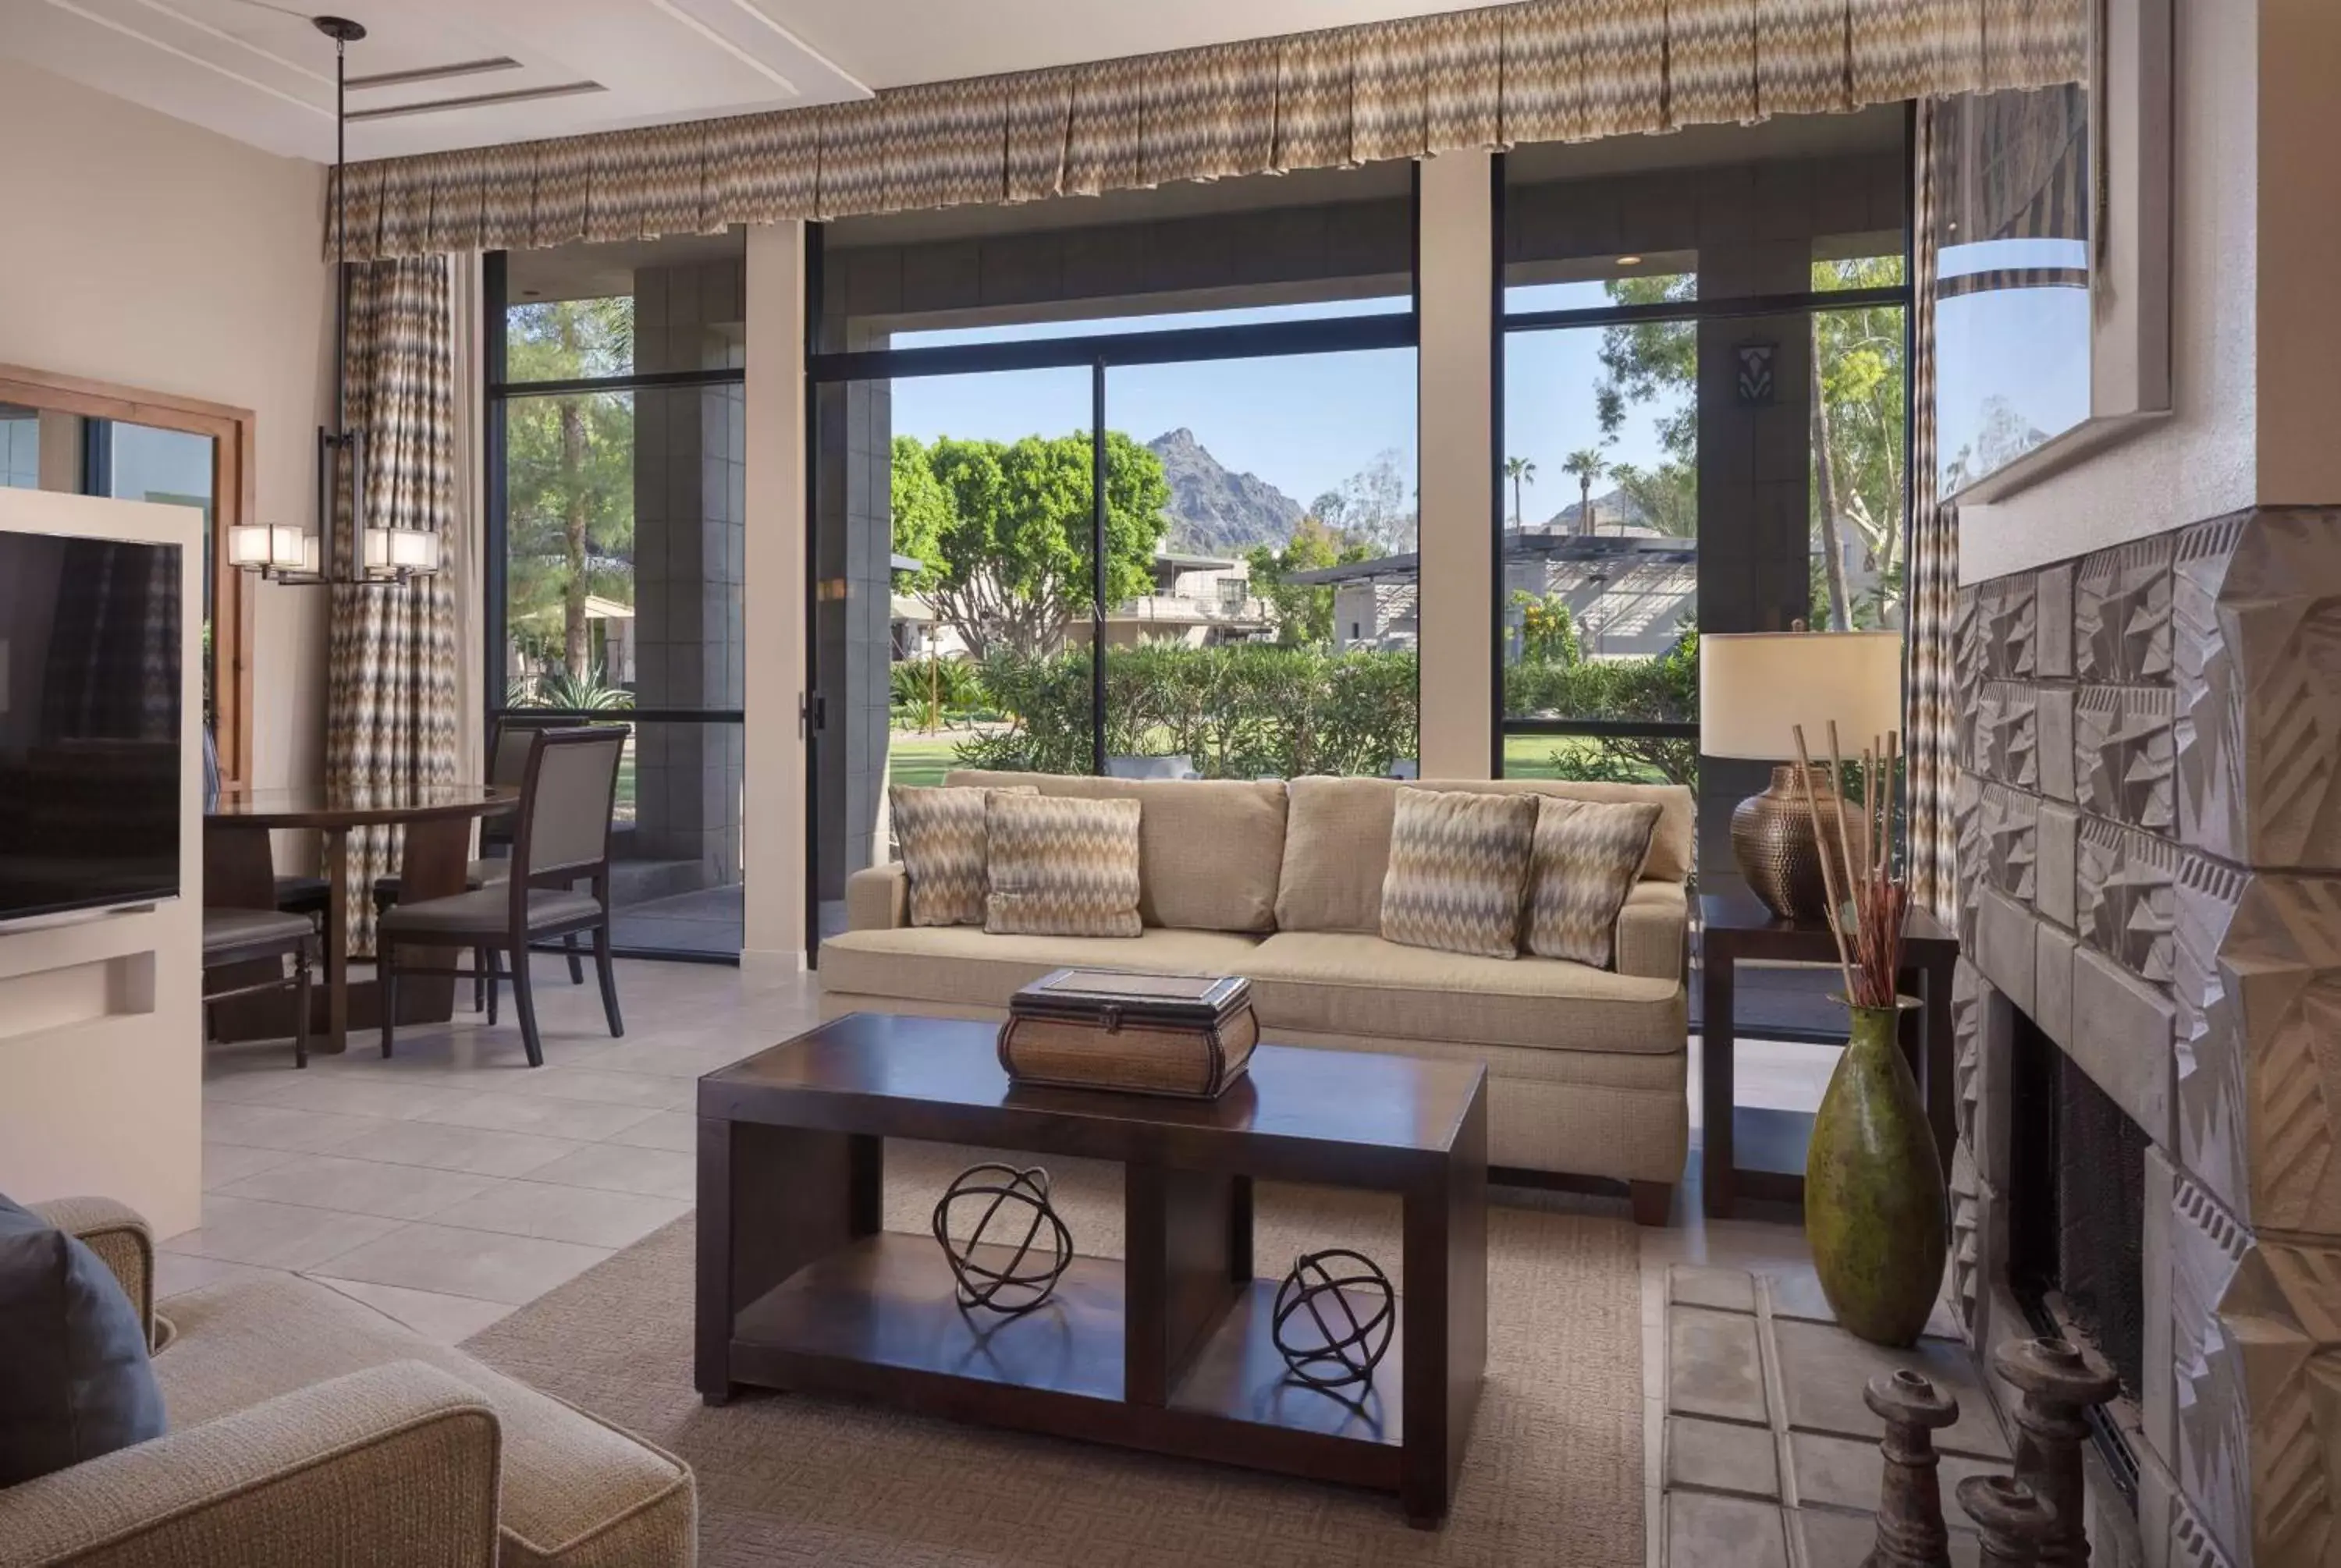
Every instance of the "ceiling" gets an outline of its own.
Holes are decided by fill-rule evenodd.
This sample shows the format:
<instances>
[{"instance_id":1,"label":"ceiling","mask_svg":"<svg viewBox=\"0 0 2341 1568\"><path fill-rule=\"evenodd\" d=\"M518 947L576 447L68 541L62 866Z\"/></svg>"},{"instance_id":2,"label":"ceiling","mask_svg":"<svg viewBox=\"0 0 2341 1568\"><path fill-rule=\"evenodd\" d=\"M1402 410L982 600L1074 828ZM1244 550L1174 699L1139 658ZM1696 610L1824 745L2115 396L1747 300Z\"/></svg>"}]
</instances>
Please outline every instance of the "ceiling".
<instances>
[{"instance_id":1,"label":"ceiling","mask_svg":"<svg viewBox=\"0 0 2341 1568\"><path fill-rule=\"evenodd\" d=\"M1191 0L1168 6L1127 0L331 0L337 12L366 25L370 35L349 49L349 156L366 159L849 100L887 86L1033 68L1464 8L1471 0ZM291 0L0 0L0 54L280 154L329 162L334 154L334 46Z\"/></svg>"}]
</instances>

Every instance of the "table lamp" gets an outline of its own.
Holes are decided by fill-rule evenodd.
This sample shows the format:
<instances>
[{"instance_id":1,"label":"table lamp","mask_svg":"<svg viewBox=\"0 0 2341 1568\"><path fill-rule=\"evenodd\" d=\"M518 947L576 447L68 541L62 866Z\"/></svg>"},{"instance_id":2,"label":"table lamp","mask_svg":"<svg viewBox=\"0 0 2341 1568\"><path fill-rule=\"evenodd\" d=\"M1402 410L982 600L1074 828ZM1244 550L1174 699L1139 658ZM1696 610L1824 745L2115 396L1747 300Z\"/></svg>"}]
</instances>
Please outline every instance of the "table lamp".
<instances>
[{"instance_id":1,"label":"table lamp","mask_svg":"<svg viewBox=\"0 0 2341 1568\"><path fill-rule=\"evenodd\" d=\"M1862 748L1901 728L1901 638L1899 632L1701 633L1699 750L1706 756L1774 762L1769 788L1740 803L1732 815L1731 839L1738 868L1754 894L1777 915L1795 921L1825 919L1828 903L1821 857L1826 849L1840 890L1848 885L1838 838L1841 796L1828 765L1829 724L1835 721L1843 754L1858 757ZM1827 842L1818 841L1797 762L1796 727L1801 725L1813 762L1812 789ZM1856 812L1845 815L1845 830L1857 858L1864 853L1866 834Z\"/></svg>"}]
</instances>

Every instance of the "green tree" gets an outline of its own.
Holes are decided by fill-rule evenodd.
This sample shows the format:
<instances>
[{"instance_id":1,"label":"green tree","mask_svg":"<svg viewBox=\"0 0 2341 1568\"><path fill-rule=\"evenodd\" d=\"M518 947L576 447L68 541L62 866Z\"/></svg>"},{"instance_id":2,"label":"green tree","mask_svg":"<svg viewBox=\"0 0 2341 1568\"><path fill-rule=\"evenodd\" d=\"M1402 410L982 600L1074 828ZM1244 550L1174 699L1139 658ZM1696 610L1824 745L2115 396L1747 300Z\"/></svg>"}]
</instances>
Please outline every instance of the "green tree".
<instances>
[{"instance_id":1,"label":"green tree","mask_svg":"<svg viewBox=\"0 0 2341 1568\"><path fill-rule=\"evenodd\" d=\"M1559 594L1536 595L1516 590L1511 598L1520 613L1521 661L1569 667L1581 662L1580 647L1568 602Z\"/></svg>"},{"instance_id":2,"label":"green tree","mask_svg":"<svg viewBox=\"0 0 2341 1568\"><path fill-rule=\"evenodd\" d=\"M1537 466L1532 461L1516 455L1506 458L1503 471L1506 478L1512 483L1514 502L1513 523L1516 530L1523 526L1522 488L1524 483L1532 483Z\"/></svg>"},{"instance_id":3,"label":"green tree","mask_svg":"<svg viewBox=\"0 0 2341 1568\"><path fill-rule=\"evenodd\" d=\"M579 680L593 672L585 604L589 593L631 605L634 599L631 557L634 541L633 394L601 392L512 399L506 415L508 619L516 640ZM633 321L631 296L532 303L511 310L507 319L508 376L514 381L563 380L616 373L631 363Z\"/></svg>"},{"instance_id":4,"label":"green tree","mask_svg":"<svg viewBox=\"0 0 2341 1568\"><path fill-rule=\"evenodd\" d=\"M1812 501L1814 531L1823 566L1828 621L1833 628L1899 623L1902 597L1907 386L1902 306L1875 306L1863 309L1818 312L1813 316L1814 441ZM1886 286L1901 282L1901 258L1891 256L1814 263L1813 287L1824 291ZM1848 543L1859 546L1859 557L1848 571Z\"/></svg>"},{"instance_id":5,"label":"green tree","mask_svg":"<svg viewBox=\"0 0 2341 1568\"><path fill-rule=\"evenodd\" d=\"M1291 583L1292 574L1368 559L1373 551L1365 543L1347 539L1312 512L1300 518L1290 540L1281 551L1262 543L1244 551L1253 590L1270 605L1276 625L1276 641L1284 646L1326 647L1331 642L1335 591L1330 586Z\"/></svg>"},{"instance_id":6,"label":"green tree","mask_svg":"<svg viewBox=\"0 0 2341 1568\"><path fill-rule=\"evenodd\" d=\"M1634 514L1660 534L1688 539L1698 534L1698 500L1696 469L1692 464L1668 459L1648 469L1629 463L1617 463L1609 469L1609 478Z\"/></svg>"},{"instance_id":7,"label":"green tree","mask_svg":"<svg viewBox=\"0 0 2341 1568\"><path fill-rule=\"evenodd\" d=\"M1003 652L1030 660L1061 647L1066 622L1091 610L1092 449L1087 432L1057 437L1027 436L1011 442L940 437L931 444L897 435L892 446L893 550L921 562L905 585L927 598L979 660ZM1138 596L1151 586L1152 559L1169 526L1162 511L1171 497L1159 458L1121 432L1108 432L1107 442L1106 602L1110 605Z\"/></svg>"},{"instance_id":8,"label":"green tree","mask_svg":"<svg viewBox=\"0 0 2341 1568\"><path fill-rule=\"evenodd\" d=\"M1588 448L1570 452L1561 464L1563 471L1577 479L1580 486L1580 509L1575 532L1589 535L1596 531L1591 496L1591 487L1606 470L1606 462L1598 450Z\"/></svg>"}]
</instances>

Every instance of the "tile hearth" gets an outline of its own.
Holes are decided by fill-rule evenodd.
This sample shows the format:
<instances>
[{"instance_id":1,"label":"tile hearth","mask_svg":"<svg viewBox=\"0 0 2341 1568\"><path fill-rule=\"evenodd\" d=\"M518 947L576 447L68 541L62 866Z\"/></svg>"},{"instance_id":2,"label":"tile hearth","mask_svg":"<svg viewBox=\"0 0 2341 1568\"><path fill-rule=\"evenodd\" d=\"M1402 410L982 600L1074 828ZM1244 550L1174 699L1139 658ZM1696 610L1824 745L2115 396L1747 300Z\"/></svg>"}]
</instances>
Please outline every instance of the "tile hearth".
<instances>
[{"instance_id":1,"label":"tile hearth","mask_svg":"<svg viewBox=\"0 0 2341 1568\"><path fill-rule=\"evenodd\" d=\"M1651 1560L1673 1568L1858 1568L1872 1548L1881 1472L1881 1423L1863 1404L1862 1390L1871 1375L1906 1368L1918 1369L1960 1403L1958 1422L1936 1436L1955 1565L1977 1562L1978 1543L1950 1497L1957 1483L1970 1475L2007 1472L2010 1450L1948 1307L1941 1310L1914 1351L1888 1352L1862 1343L1835 1325L1808 1268L1749 1269L1675 1264L1664 1275L1664 1332L1659 1338L1663 1409Z\"/></svg>"}]
</instances>

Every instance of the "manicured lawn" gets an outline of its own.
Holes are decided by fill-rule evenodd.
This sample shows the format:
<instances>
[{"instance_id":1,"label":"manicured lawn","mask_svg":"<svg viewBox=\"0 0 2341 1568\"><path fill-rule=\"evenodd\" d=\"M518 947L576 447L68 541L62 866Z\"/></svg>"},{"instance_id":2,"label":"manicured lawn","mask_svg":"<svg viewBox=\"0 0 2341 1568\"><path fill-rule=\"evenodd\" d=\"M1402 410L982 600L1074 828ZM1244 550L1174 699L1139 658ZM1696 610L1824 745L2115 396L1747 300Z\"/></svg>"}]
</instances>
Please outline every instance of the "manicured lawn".
<instances>
[{"instance_id":1,"label":"manicured lawn","mask_svg":"<svg viewBox=\"0 0 2341 1568\"><path fill-rule=\"evenodd\" d=\"M1587 753L1598 750L1598 742L1580 737L1529 736L1507 736L1505 742L1505 777L1519 779L1551 779L1565 776L1558 759L1574 753ZM1665 782L1655 769L1645 769L1647 782Z\"/></svg>"},{"instance_id":2,"label":"manicured lawn","mask_svg":"<svg viewBox=\"0 0 2341 1568\"><path fill-rule=\"evenodd\" d=\"M947 772L956 765L955 749L959 741L951 737L933 738L910 735L898 731L890 736L889 755L889 783L913 786L941 786Z\"/></svg>"}]
</instances>

